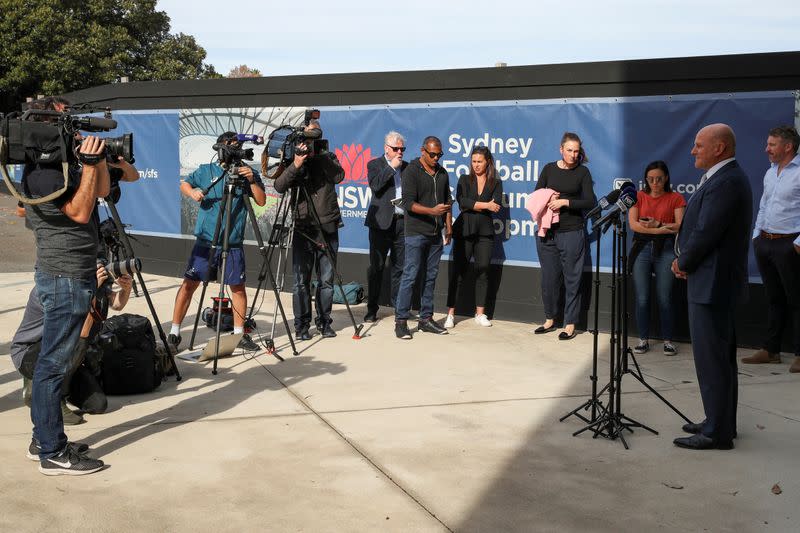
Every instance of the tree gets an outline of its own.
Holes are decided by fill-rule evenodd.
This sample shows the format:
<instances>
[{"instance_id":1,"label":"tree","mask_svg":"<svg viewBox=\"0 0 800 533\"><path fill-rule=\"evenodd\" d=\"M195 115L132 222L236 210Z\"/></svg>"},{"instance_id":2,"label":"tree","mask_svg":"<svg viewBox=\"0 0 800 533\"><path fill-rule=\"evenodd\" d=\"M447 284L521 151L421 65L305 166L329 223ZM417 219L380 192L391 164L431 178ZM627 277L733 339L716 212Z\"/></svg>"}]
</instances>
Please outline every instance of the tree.
<instances>
[{"instance_id":1,"label":"tree","mask_svg":"<svg viewBox=\"0 0 800 533\"><path fill-rule=\"evenodd\" d=\"M248 67L248 66L244 64L238 66L231 69L227 77L230 78L241 78L258 77L262 76L259 70Z\"/></svg>"},{"instance_id":2,"label":"tree","mask_svg":"<svg viewBox=\"0 0 800 533\"><path fill-rule=\"evenodd\" d=\"M125 75L132 81L215 78L221 77L212 66L204 63L206 52L189 34L170 34L170 19L164 11L156 11L156 0L0 0L0 97L0 110L17 110L26 96L41 94L53 95L113 82Z\"/></svg>"}]
</instances>

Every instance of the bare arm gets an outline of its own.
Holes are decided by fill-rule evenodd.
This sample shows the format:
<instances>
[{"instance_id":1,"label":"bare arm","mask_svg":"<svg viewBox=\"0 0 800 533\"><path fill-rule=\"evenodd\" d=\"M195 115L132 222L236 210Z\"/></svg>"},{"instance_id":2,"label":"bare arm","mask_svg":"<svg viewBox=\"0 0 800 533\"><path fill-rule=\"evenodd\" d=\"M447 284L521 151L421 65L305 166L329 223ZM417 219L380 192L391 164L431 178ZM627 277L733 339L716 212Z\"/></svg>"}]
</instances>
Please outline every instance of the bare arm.
<instances>
[{"instance_id":1,"label":"bare arm","mask_svg":"<svg viewBox=\"0 0 800 533\"><path fill-rule=\"evenodd\" d=\"M61 211L72 220L80 224L87 224L96 206L96 199L107 196L110 190L109 172L104 158L94 165L83 165L80 183L74 195L61 206ZM80 152L87 155L101 155L106 146L102 139L89 135L80 146Z\"/></svg>"}]
</instances>

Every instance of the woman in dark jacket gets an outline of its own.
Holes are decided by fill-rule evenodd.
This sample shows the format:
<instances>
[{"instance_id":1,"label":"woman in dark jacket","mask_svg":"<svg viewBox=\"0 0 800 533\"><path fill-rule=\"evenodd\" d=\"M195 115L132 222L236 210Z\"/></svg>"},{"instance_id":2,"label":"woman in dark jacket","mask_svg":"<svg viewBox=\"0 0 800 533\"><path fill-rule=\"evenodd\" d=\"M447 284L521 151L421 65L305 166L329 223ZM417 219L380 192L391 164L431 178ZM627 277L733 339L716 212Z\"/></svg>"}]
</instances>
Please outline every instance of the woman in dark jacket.
<instances>
[{"instance_id":1,"label":"woman in dark jacket","mask_svg":"<svg viewBox=\"0 0 800 533\"><path fill-rule=\"evenodd\" d=\"M490 327L491 323L485 313L485 306L488 283L488 270L494 245L494 227L492 215L500 210L503 196L502 182L497 178L493 157L489 149L483 146L476 146L471 153L471 164L469 174L461 176L457 185L456 198L461 212L453 225L453 256L450 266L447 302L448 314L445 323L446 328L454 327L455 306L457 293L470 260L474 257L476 279L475 288L476 311L474 320L479 326Z\"/></svg>"},{"instance_id":2,"label":"woman in dark jacket","mask_svg":"<svg viewBox=\"0 0 800 533\"><path fill-rule=\"evenodd\" d=\"M547 208L559 212L559 221L542 237L535 237L542 275L542 297L545 313L545 323L534 330L537 335L555 330L554 320L559 314L558 304L562 282L564 286L565 299L564 308L564 330L559 335L559 340L570 340L576 335L575 326L580 308L580 290L586 246L586 231L583 212L594 207L596 201L590 172L583 164L587 160L580 139L575 133L567 132L562 137L560 150L562 158L555 162L547 163L541 173L535 189L549 188L555 191Z\"/></svg>"}]
</instances>

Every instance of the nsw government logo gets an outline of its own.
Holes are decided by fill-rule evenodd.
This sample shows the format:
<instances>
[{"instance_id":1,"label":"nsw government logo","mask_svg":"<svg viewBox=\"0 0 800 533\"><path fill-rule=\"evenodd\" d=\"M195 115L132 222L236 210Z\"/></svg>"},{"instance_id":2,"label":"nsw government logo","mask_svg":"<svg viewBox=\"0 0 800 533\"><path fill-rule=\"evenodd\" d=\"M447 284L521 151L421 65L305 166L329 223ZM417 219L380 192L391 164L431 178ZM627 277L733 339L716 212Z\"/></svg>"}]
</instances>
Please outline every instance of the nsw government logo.
<instances>
[{"instance_id":1,"label":"nsw government logo","mask_svg":"<svg viewBox=\"0 0 800 533\"><path fill-rule=\"evenodd\" d=\"M364 149L362 145L354 143L350 145L343 145L341 149L335 149L335 154L339 161L345 172L344 182L352 184L359 184L368 185L368 178L367 163L372 159L371 152L371 148Z\"/></svg>"}]
</instances>

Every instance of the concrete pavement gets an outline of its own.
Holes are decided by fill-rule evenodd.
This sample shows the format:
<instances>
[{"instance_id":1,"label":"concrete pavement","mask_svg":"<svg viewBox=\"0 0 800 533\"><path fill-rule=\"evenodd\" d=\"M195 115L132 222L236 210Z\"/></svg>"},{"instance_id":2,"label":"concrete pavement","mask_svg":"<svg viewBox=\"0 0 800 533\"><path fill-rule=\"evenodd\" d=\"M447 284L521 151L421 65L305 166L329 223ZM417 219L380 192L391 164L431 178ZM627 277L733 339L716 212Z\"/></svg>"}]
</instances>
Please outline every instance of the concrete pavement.
<instances>
[{"instance_id":1,"label":"concrete pavement","mask_svg":"<svg viewBox=\"0 0 800 533\"><path fill-rule=\"evenodd\" d=\"M252 358L239 353L221 361L217 377L207 365L178 360L184 380L169 380L152 394L110 398L110 413L87 416L87 423L66 429L70 439L88 443L110 468L91 476L46 478L24 454L30 438L30 416L21 401L21 381L6 354L32 284L32 272L2 274L0 288L0 451L5 459L0 480L0 531L78 530L83 531L641 531L800 531L800 463L794 456L800 434L800 411L796 393L800 376L789 374L787 364L740 367L739 437L734 451L687 452L671 445L683 421L628 375L624 381L623 412L660 432L657 436L639 429L626 437L632 449L626 451L618 440L592 439L590 432L572 436L583 425L574 417L559 424L558 418L584 401L590 392L591 334L585 333L566 343L551 335L533 336L532 325L497 321L488 330L463 317L448 337L419 333L411 342L394 339L390 310L383 308L379 323L367 326L365 338L355 341L343 307L336 306L334 325L340 336L299 343L300 354L293 358L281 326L277 341L284 363L263 352ZM655 351L638 357L647 381L694 421L703 417L689 345L681 345L679 356L668 358ZM146 281L161 319L168 321L179 279L147 275ZM260 329L268 329L273 305L270 292L256 317ZM600 382L608 381L608 336L601 335ZM143 298L132 298L125 311L149 315ZM184 323L183 338L188 339L197 299ZM355 308L357 318L364 316L363 304ZM201 326L202 340L213 332ZM772 494L776 483L783 493Z\"/></svg>"}]
</instances>

